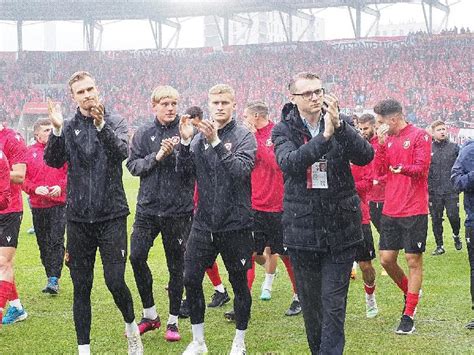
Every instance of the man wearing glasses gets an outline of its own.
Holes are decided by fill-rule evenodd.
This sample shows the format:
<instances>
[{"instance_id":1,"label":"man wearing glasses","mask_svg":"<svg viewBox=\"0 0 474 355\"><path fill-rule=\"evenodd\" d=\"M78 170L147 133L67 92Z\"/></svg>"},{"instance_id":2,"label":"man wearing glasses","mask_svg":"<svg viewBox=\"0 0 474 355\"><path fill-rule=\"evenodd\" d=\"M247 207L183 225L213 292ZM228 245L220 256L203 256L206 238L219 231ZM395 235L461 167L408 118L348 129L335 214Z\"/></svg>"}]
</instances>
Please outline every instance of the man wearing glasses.
<instances>
[{"instance_id":1,"label":"man wearing glasses","mask_svg":"<svg viewBox=\"0 0 474 355\"><path fill-rule=\"evenodd\" d=\"M291 102L283 107L281 122L274 127L272 137L275 147L277 161L284 175L284 209L282 221L284 230L284 243L288 250L293 265L299 297L301 302L309 346L312 353L323 353L342 354L344 346L344 325L347 295L352 265L355 258L356 248L362 241L360 205L350 167L350 162L360 166L368 164L373 158L374 153L371 146L350 124L351 119L339 113L337 96L325 94L320 78L313 73L303 72L295 75L291 80L289 86Z\"/></svg>"}]
</instances>

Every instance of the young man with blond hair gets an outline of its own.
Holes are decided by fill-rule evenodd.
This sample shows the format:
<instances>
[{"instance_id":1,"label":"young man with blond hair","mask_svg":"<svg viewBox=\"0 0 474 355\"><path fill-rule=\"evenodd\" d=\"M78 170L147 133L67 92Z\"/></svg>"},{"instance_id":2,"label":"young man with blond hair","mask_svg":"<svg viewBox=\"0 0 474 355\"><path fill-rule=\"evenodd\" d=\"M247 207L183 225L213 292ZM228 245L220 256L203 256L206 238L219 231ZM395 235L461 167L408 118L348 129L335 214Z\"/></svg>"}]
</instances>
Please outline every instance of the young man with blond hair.
<instances>
[{"instance_id":1,"label":"young man with blond hair","mask_svg":"<svg viewBox=\"0 0 474 355\"><path fill-rule=\"evenodd\" d=\"M178 328L178 318L183 288L184 253L186 242L192 222L194 178L176 172L176 153L180 142L179 129L179 120L177 113L179 94L177 90L170 86L158 86L153 91L151 101L154 119L138 129L133 138L127 166L132 175L140 177L140 185L131 242L131 251L130 258L143 307L143 317L138 326L141 334L159 328L161 324L153 296L153 277L147 262L149 252L157 236L161 233L162 241L169 273L168 293L169 299L169 315L165 337L166 341L177 341L181 339Z\"/></svg>"},{"instance_id":2,"label":"young man with blond hair","mask_svg":"<svg viewBox=\"0 0 474 355\"><path fill-rule=\"evenodd\" d=\"M208 102L211 119L194 122L187 117L181 118L180 125L181 142L178 158L178 170L190 176L196 176L199 197L185 256L185 278L186 293L190 306L193 339L183 354L199 354L208 352L204 337L204 322L205 306L202 282L206 269L213 264L218 254L220 254L229 273L229 279L234 291L234 304L236 323L236 332L230 354L245 354L246 350L244 338L250 316L251 302L251 295L247 285L247 271L251 265L251 258L254 247L252 232L251 189L251 172L254 166L256 143L254 136L247 128L239 125L233 117L236 104L234 90L228 85L220 84L209 89ZM198 132L193 138L194 133L193 122Z\"/></svg>"},{"instance_id":3,"label":"young man with blond hair","mask_svg":"<svg viewBox=\"0 0 474 355\"><path fill-rule=\"evenodd\" d=\"M128 157L128 127L125 119L106 110L99 100L99 92L94 79L90 73L82 71L73 74L68 82L72 98L78 106L76 113L71 119L64 121L59 106L49 102L49 117L52 122L53 130L46 147L44 157L47 164L58 169L68 162L67 207L66 211L67 229L66 265L69 267L74 290L73 311L79 354L90 354L91 298L96 252L100 251L103 267L105 282L124 319L128 344L128 354L139 355L143 353L143 347L134 314L132 297L124 278L127 255L127 217L129 211L122 180L122 162Z\"/></svg>"}]
</instances>

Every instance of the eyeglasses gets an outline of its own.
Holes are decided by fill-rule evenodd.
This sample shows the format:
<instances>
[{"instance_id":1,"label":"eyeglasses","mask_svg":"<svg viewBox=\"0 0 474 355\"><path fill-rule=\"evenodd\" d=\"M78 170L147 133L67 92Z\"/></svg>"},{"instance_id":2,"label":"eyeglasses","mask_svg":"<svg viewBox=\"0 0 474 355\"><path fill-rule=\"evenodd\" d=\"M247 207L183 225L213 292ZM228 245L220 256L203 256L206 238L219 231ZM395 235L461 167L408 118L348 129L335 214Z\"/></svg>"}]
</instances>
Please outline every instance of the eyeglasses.
<instances>
[{"instance_id":1,"label":"eyeglasses","mask_svg":"<svg viewBox=\"0 0 474 355\"><path fill-rule=\"evenodd\" d=\"M311 100L314 94L316 97L320 97L320 96L324 95L325 91L324 87L313 91L308 91L301 93L294 93L291 95L300 96L306 100Z\"/></svg>"}]
</instances>

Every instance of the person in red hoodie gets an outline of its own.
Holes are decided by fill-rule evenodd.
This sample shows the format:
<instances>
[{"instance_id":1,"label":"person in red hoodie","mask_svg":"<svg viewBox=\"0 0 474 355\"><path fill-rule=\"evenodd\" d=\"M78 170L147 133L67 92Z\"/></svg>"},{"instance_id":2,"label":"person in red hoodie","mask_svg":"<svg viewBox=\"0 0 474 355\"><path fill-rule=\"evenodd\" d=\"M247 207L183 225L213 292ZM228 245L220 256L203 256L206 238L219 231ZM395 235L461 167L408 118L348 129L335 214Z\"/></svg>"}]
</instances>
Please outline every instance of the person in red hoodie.
<instances>
[{"instance_id":1,"label":"person in red hoodie","mask_svg":"<svg viewBox=\"0 0 474 355\"><path fill-rule=\"evenodd\" d=\"M276 161L271 135L274 124L269 118L269 108L263 101L254 101L247 104L243 114L244 123L250 131L254 134L257 141L257 149L254 168L251 173L252 201L252 208L254 216L254 231L255 249L252 258L252 268L247 271L247 281L250 291L255 279L255 260L259 264L265 266L266 273L260 297L261 300L270 300L273 280L275 275L277 254L279 254L287 270L293 289L293 298L289 308L284 314L288 316L294 316L301 313L301 307L297 292L293 271L287 250L283 245L283 227L281 221L283 209L283 175ZM234 320L235 316L233 310L224 313L227 320ZM263 252L267 246L270 250L270 254L267 258Z\"/></svg>"},{"instance_id":2,"label":"person in red hoodie","mask_svg":"<svg viewBox=\"0 0 474 355\"><path fill-rule=\"evenodd\" d=\"M361 270L364 283L366 306L366 314L367 318L374 318L378 313L378 309L375 297L375 279L376 273L371 261L375 258L375 251L373 238L370 223L370 217L368 201L368 197L373 187L373 168L372 163L364 166L358 166L351 163L351 170L354 180L356 189L360 199L360 206L362 214L362 231L364 240L357 250L355 260L358 263ZM362 132L361 127L369 120L373 119L373 115L363 115L358 119L359 131L364 138L368 139Z\"/></svg>"},{"instance_id":3,"label":"person in red hoodie","mask_svg":"<svg viewBox=\"0 0 474 355\"><path fill-rule=\"evenodd\" d=\"M7 208L11 200L10 185L10 169L8 161L4 153L0 149L0 210L3 210Z\"/></svg>"},{"instance_id":4,"label":"person in red hoodie","mask_svg":"<svg viewBox=\"0 0 474 355\"><path fill-rule=\"evenodd\" d=\"M405 305L400 324L396 330L396 334L410 334L415 330L414 321L414 315L419 299L423 273L422 258L426 245L428 222L428 175L431 157L431 137L425 130L417 128L405 120L401 104L393 99L387 99L378 103L374 108L378 120L384 121L377 132L379 142L374 162L376 170L379 175L387 174L387 179L385 192L386 196L381 223L382 226L379 245L381 263L389 275L403 292L405 297ZM398 254L400 249L404 249L409 271L407 276L397 262Z\"/></svg>"},{"instance_id":5,"label":"person in red hoodie","mask_svg":"<svg viewBox=\"0 0 474 355\"><path fill-rule=\"evenodd\" d=\"M1 124L0 125L0 149L6 157L10 165L9 174L11 200L7 208L0 211L0 320L2 324L10 324L27 319L27 313L20 301L14 278L13 262L17 247L23 209L21 193L21 185L24 181L26 170L26 165L24 161L24 155L26 150L26 146L23 139L19 133ZM2 313L8 301L9 307L5 314Z\"/></svg>"},{"instance_id":6,"label":"person in red hoodie","mask_svg":"<svg viewBox=\"0 0 474 355\"><path fill-rule=\"evenodd\" d=\"M27 166L26 178L22 188L30 197L30 202L32 210L33 224L36 234L41 260L46 272L47 284L42 292L54 295L59 293L59 281L62 269L65 250L64 246L66 197L67 163L58 169L50 167L43 161L44 150L52 129L52 124L49 118L40 118L34 123L33 131L36 143L28 147L25 158Z\"/></svg>"}]
</instances>

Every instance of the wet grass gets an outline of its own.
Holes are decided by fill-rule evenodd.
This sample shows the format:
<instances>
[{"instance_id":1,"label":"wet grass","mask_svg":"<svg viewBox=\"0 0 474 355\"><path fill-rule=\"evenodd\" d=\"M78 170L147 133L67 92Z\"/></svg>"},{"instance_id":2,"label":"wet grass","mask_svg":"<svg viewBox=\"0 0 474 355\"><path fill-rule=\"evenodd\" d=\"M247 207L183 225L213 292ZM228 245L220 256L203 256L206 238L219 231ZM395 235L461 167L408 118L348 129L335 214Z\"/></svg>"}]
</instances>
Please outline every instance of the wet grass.
<instances>
[{"instance_id":1,"label":"wet grass","mask_svg":"<svg viewBox=\"0 0 474 355\"><path fill-rule=\"evenodd\" d=\"M346 354L380 353L387 354L412 353L474 353L474 332L463 329L465 324L474 315L470 308L468 262L465 248L460 252L455 250L449 237L445 239L446 254L437 258L425 253L425 273L423 295L416 319L416 334L406 337L394 335L402 307L402 295L387 276L381 276L379 263L375 262L377 270L377 297L380 313L375 319L366 320L363 284L359 273L355 281L351 281L346 320ZM45 278L34 236L25 233L31 225L31 214L26 210L21 230L20 242L16 259L16 278L22 301L30 315L26 321L0 329L0 354L76 353L76 340L72 317L72 286L67 267L61 281L61 294L56 297L45 296L41 291L45 284ZM299 354L308 353L302 317L287 317L283 315L291 300L291 288L284 266L280 262L271 301L259 301L259 296L264 274L262 268L257 268L257 275L253 292L252 316L246 339L248 353L273 354ZM93 316L91 349L95 353L126 353L123 322L104 283L101 264L98 258L92 297ZM220 309L211 309L206 311L206 341L211 354L229 353L235 327L224 320L223 313L232 307L230 303ZM158 310L165 323L168 315L168 305L165 287L168 281L165 261L161 243L158 238L149 259L154 276L154 292ZM166 343L163 330L147 333L143 338L146 354L180 354L192 338L189 320L180 320L182 341L175 343ZM131 209L134 210L139 181L126 174L125 183ZM140 317L141 307L131 268L128 264L126 277L134 298L136 316ZM213 292L210 282L205 278L205 292L207 301ZM220 268L225 285L229 285L225 269L221 262ZM430 231L428 251L434 250L434 239ZM129 219L129 230L133 221L133 213Z\"/></svg>"}]
</instances>

